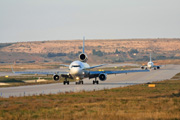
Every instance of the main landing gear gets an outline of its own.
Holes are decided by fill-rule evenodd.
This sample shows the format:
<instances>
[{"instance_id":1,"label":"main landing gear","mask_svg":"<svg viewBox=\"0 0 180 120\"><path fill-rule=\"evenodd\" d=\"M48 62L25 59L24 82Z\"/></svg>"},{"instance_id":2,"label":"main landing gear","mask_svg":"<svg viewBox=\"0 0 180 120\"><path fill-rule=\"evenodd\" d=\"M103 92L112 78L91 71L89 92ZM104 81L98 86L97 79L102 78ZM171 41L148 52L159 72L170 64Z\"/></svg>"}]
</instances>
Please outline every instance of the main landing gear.
<instances>
[{"instance_id":1,"label":"main landing gear","mask_svg":"<svg viewBox=\"0 0 180 120\"><path fill-rule=\"evenodd\" d=\"M65 80L63 82L64 86L65 84L69 85L69 82L66 77Z\"/></svg>"},{"instance_id":2,"label":"main landing gear","mask_svg":"<svg viewBox=\"0 0 180 120\"><path fill-rule=\"evenodd\" d=\"M99 84L99 82L96 77L94 81L93 79L93 84Z\"/></svg>"},{"instance_id":3,"label":"main landing gear","mask_svg":"<svg viewBox=\"0 0 180 120\"><path fill-rule=\"evenodd\" d=\"M77 84L83 84L83 81L81 80L79 81L74 83Z\"/></svg>"}]
</instances>

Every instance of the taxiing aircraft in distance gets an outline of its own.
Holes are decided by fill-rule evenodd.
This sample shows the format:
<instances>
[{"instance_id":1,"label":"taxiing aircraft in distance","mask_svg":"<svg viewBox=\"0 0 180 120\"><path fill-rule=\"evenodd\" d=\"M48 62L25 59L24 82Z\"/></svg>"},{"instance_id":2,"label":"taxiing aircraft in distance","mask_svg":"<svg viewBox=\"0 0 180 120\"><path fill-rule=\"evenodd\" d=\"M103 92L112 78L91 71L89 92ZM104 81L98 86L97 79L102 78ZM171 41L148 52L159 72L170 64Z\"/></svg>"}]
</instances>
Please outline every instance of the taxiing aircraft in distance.
<instances>
[{"instance_id":1,"label":"taxiing aircraft in distance","mask_svg":"<svg viewBox=\"0 0 180 120\"><path fill-rule=\"evenodd\" d=\"M14 71L12 67L12 71L15 73L22 74L49 74L53 75L53 79L56 81L58 81L62 76L64 79L63 85L64 84L65 86L65 84L69 85L69 82L67 78L75 79L77 81L74 83L79 84L83 84L83 80L84 78L88 78L90 79L94 78L96 80L93 80L93 84L99 84L99 81L96 79L99 78L99 80L104 81L107 79L107 75L110 74L119 74L124 73L141 72L147 72L150 70L130 70L112 71L91 71L89 70L95 68L106 65L104 64L93 66L90 67L87 63L86 63L88 59L87 55L85 53L85 37L83 37L83 48L82 52L79 56L79 60L74 61L69 65L59 65L62 66L69 67L69 72L58 72L58 71L54 73L50 72L17 72Z\"/></svg>"},{"instance_id":2,"label":"taxiing aircraft in distance","mask_svg":"<svg viewBox=\"0 0 180 120\"><path fill-rule=\"evenodd\" d=\"M159 65L154 65L153 61L152 63L151 52L150 54L150 60L147 64L147 66L141 66L141 69L146 69L146 71L149 67L149 69L154 68L154 70L159 69L160 69L161 66Z\"/></svg>"}]
</instances>

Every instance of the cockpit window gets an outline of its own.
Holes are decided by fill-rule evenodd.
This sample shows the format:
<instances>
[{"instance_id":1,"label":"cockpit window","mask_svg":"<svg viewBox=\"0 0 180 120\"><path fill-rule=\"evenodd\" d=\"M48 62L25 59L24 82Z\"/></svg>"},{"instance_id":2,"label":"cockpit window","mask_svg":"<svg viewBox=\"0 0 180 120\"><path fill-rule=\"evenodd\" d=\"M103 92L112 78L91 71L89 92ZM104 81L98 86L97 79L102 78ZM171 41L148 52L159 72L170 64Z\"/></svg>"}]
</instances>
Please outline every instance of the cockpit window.
<instances>
[{"instance_id":1,"label":"cockpit window","mask_svg":"<svg viewBox=\"0 0 180 120\"><path fill-rule=\"evenodd\" d=\"M72 67L80 67L81 69L81 66L79 65L72 65Z\"/></svg>"}]
</instances>

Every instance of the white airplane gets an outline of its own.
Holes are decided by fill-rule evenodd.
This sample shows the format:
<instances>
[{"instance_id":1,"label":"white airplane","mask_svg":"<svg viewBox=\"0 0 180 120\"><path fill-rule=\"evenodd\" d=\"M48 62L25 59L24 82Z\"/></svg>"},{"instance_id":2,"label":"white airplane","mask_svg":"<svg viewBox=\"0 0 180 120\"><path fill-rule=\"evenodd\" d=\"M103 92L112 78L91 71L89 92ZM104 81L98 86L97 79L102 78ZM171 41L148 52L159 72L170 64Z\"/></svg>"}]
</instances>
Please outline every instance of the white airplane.
<instances>
[{"instance_id":1,"label":"white airplane","mask_svg":"<svg viewBox=\"0 0 180 120\"><path fill-rule=\"evenodd\" d=\"M150 55L150 60L147 64L147 66L141 66L141 69L146 69L146 71L149 67L149 69L154 68L154 70L159 69L160 69L161 66L159 65L154 65L154 63L152 61L151 56L151 52Z\"/></svg>"},{"instance_id":2,"label":"white airplane","mask_svg":"<svg viewBox=\"0 0 180 120\"><path fill-rule=\"evenodd\" d=\"M13 73L22 74L49 74L53 75L53 79L56 81L57 81L61 78L60 77L66 78L65 79L63 83L65 86L65 84L69 85L69 80L68 82L67 78L75 79L76 80L76 84L83 84L83 80L84 78L88 78L90 79L94 78L96 80L93 80L93 84L99 84L99 81L96 79L99 78L99 80L104 81L107 79L107 75L110 74L119 74L124 73L141 72L147 72L150 70L131 70L113 71L91 71L89 70L95 68L105 65L105 64L98 65L90 67L86 62L87 62L88 58L84 51L84 42L85 38L83 38L83 50L79 57L80 60L73 61L70 65L59 65L62 66L69 67L69 72L59 72L57 71L56 73L50 72L15 72L12 67L12 69Z\"/></svg>"}]
</instances>

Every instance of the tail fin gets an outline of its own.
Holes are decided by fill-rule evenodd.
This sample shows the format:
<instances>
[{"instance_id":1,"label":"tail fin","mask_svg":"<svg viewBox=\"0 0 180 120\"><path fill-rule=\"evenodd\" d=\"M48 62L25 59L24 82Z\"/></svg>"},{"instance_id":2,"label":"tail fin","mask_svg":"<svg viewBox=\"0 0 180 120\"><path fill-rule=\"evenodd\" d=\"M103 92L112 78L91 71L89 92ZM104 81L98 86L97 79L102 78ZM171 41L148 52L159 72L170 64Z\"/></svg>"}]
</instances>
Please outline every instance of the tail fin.
<instances>
[{"instance_id":1,"label":"tail fin","mask_svg":"<svg viewBox=\"0 0 180 120\"><path fill-rule=\"evenodd\" d=\"M87 62L88 58L86 54L85 53L85 37L83 37L83 48L82 52L79 56L80 61L83 62Z\"/></svg>"},{"instance_id":2,"label":"tail fin","mask_svg":"<svg viewBox=\"0 0 180 120\"><path fill-rule=\"evenodd\" d=\"M83 49L82 53L86 53L84 52L85 48L85 35L83 38Z\"/></svg>"},{"instance_id":3,"label":"tail fin","mask_svg":"<svg viewBox=\"0 0 180 120\"><path fill-rule=\"evenodd\" d=\"M151 53L150 54L150 62L152 62Z\"/></svg>"},{"instance_id":4,"label":"tail fin","mask_svg":"<svg viewBox=\"0 0 180 120\"><path fill-rule=\"evenodd\" d=\"M15 72L13 68L13 66L11 66L12 73L16 73Z\"/></svg>"}]
</instances>

